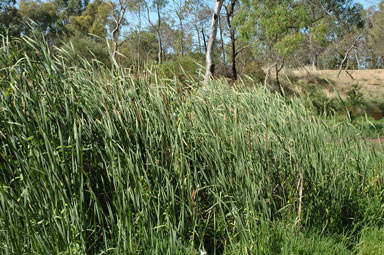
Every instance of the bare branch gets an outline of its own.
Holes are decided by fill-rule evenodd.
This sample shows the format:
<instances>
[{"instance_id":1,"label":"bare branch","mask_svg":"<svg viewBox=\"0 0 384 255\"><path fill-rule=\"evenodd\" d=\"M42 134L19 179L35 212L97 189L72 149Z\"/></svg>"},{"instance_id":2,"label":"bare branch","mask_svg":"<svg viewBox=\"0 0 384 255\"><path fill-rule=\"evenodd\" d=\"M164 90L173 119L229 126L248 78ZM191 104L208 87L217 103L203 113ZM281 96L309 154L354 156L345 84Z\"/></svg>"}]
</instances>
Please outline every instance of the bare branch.
<instances>
[{"instance_id":1,"label":"bare branch","mask_svg":"<svg viewBox=\"0 0 384 255\"><path fill-rule=\"evenodd\" d=\"M249 45L244 46L238 50L236 51L235 56L236 56L242 52L244 50L252 46L252 44L247 44Z\"/></svg>"},{"instance_id":2,"label":"bare branch","mask_svg":"<svg viewBox=\"0 0 384 255\"><path fill-rule=\"evenodd\" d=\"M269 66L267 71L266 74L265 78L264 79L264 90L266 90L269 77L270 77L271 71L272 68L277 65L277 61L275 62L271 65Z\"/></svg>"},{"instance_id":3,"label":"bare branch","mask_svg":"<svg viewBox=\"0 0 384 255\"><path fill-rule=\"evenodd\" d=\"M363 35L362 33L358 35L354 40L351 46L347 51L340 65L340 66L337 77L338 79L343 69L344 64L346 60L347 60L349 55L351 51L355 48L356 44L358 41ZM346 67L345 71L347 69Z\"/></svg>"}]
</instances>

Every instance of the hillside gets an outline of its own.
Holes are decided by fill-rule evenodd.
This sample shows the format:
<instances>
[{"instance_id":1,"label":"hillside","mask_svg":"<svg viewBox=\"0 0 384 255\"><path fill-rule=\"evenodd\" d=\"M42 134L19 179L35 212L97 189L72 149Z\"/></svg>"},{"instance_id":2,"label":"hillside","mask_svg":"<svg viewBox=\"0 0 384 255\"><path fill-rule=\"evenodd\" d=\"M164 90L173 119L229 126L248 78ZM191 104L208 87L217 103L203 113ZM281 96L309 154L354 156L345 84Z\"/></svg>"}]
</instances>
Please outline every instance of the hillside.
<instances>
[{"instance_id":1,"label":"hillside","mask_svg":"<svg viewBox=\"0 0 384 255\"><path fill-rule=\"evenodd\" d=\"M348 70L349 75L344 71L341 72L339 78L338 76L339 70L312 70L311 67L303 69L286 70L282 73L289 76L288 77L297 79L299 83L309 82L317 82L320 86L324 86L328 95L334 98L335 94L333 88L335 88L341 95L345 95L345 93L352 85L356 84L360 87L364 97L384 102L384 69L360 70ZM332 87L326 85L334 85ZM314 78L318 79L315 81Z\"/></svg>"}]
</instances>

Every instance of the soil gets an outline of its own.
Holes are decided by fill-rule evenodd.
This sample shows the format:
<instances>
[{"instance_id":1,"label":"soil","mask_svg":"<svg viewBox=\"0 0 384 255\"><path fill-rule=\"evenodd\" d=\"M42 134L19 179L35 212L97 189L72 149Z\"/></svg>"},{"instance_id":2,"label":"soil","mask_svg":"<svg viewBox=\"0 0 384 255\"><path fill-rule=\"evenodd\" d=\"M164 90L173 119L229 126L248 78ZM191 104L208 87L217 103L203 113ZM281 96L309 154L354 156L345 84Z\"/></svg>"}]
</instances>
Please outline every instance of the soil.
<instances>
[{"instance_id":1,"label":"soil","mask_svg":"<svg viewBox=\"0 0 384 255\"><path fill-rule=\"evenodd\" d=\"M381 138L367 139L365 140L371 143L380 145L384 145L384 137L379 137Z\"/></svg>"}]
</instances>

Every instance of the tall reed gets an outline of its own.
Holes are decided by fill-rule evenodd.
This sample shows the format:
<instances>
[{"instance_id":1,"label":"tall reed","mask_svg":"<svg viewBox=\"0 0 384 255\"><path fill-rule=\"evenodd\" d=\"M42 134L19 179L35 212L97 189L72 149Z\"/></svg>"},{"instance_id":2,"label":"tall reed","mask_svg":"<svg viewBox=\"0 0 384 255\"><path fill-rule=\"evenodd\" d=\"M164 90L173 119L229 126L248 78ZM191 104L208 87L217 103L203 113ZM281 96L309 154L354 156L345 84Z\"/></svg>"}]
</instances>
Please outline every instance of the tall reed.
<instances>
[{"instance_id":1,"label":"tall reed","mask_svg":"<svg viewBox=\"0 0 384 255\"><path fill-rule=\"evenodd\" d=\"M172 81L165 82L155 74L135 78L126 69L115 67L108 69L99 63L82 60L80 65L68 66L71 54L56 48L54 55L43 41L25 37L20 40L3 38L0 54L0 131L0 252L6 254L200 254L199 250L205 250L210 254L239 254L240 250L252 254L268 254L266 247L272 232L268 231L269 227L282 223L291 225L293 229L314 229L330 235L356 231L369 224L381 227L383 223L383 155L359 138L359 130L335 120L327 123L309 113L300 99L284 99L277 95L266 93L257 86L252 88L240 85L233 87L220 80L201 88L197 81L190 80L191 88L185 88Z\"/></svg>"}]
</instances>

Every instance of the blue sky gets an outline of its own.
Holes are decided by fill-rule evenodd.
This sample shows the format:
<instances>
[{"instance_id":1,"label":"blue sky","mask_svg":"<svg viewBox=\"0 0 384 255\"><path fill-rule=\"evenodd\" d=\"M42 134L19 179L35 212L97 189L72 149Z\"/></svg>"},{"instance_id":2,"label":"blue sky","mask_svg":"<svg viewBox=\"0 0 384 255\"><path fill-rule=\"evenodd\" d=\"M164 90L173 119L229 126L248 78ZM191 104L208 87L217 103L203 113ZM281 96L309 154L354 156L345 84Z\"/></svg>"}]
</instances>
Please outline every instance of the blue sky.
<instances>
[{"instance_id":1,"label":"blue sky","mask_svg":"<svg viewBox=\"0 0 384 255\"><path fill-rule=\"evenodd\" d=\"M380 1L381 3L381 0L357 0L354 2L358 2L362 4L363 4L364 8L367 8L373 5L377 5Z\"/></svg>"}]
</instances>

